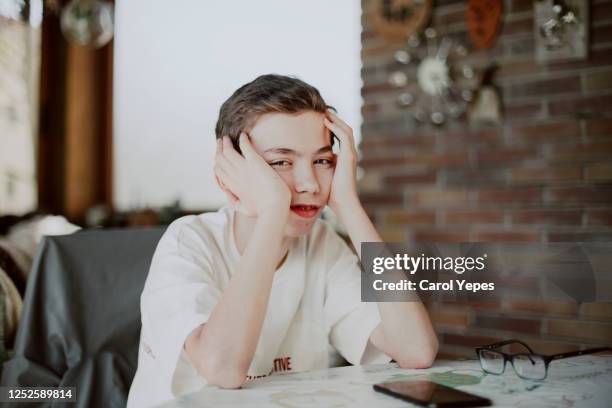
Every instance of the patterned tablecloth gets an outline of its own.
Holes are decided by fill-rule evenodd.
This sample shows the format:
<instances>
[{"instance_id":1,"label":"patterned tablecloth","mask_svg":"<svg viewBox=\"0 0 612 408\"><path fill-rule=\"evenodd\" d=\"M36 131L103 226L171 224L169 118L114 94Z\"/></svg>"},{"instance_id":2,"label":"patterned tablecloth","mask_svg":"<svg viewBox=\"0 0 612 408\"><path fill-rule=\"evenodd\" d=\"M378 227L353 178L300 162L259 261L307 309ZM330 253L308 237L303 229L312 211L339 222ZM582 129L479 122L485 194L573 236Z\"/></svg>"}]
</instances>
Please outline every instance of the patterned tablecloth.
<instances>
[{"instance_id":1,"label":"patterned tablecloth","mask_svg":"<svg viewBox=\"0 0 612 408\"><path fill-rule=\"evenodd\" d=\"M167 403L163 407L229 406L274 407L405 407L412 404L375 392L371 386L376 383L403 380L427 379L491 399L495 406L518 407L612 407L612 355L601 356L585 356L551 362L548 378L543 381L528 381L518 378L509 365L502 376L487 375L482 372L477 360L451 361L439 360L432 367L424 370L402 369L393 364L341 367L302 373L277 375L247 382L241 390L224 390L211 386Z\"/></svg>"}]
</instances>

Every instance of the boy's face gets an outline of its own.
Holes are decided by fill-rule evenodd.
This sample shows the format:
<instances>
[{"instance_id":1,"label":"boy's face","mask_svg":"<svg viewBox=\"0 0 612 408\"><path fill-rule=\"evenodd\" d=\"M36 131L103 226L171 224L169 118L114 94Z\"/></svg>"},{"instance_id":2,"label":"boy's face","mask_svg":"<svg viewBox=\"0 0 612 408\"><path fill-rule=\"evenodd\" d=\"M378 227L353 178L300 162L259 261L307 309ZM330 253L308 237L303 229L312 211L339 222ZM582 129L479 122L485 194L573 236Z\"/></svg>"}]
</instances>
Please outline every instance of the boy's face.
<instances>
[{"instance_id":1,"label":"boy's face","mask_svg":"<svg viewBox=\"0 0 612 408\"><path fill-rule=\"evenodd\" d=\"M249 133L253 147L282 178L287 184L292 194L291 209L288 223L285 229L285 236L295 237L308 233L320 213L328 202L335 166L335 156L332 151L330 132L323 124L324 114L312 111L307 111L297 114L272 113L261 116Z\"/></svg>"}]
</instances>

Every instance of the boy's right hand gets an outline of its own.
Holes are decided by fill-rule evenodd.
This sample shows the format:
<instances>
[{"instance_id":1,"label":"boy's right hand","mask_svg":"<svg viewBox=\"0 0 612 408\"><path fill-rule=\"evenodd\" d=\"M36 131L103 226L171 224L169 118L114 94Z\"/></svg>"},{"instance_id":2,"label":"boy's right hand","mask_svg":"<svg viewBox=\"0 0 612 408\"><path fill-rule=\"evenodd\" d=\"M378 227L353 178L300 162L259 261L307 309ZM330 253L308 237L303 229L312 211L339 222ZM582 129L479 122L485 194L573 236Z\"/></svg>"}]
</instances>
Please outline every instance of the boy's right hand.
<instances>
[{"instance_id":1,"label":"boy's right hand","mask_svg":"<svg viewBox=\"0 0 612 408\"><path fill-rule=\"evenodd\" d=\"M217 146L214 169L215 175L220 186L227 194L230 201L235 209L250 217L257 217L268 211L276 211L289 210L291 202L291 193L286 183L274 170L253 148L246 133L240 135L239 143L242 155L235 150L229 137L225 136L217 140Z\"/></svg>"}]
</instances>

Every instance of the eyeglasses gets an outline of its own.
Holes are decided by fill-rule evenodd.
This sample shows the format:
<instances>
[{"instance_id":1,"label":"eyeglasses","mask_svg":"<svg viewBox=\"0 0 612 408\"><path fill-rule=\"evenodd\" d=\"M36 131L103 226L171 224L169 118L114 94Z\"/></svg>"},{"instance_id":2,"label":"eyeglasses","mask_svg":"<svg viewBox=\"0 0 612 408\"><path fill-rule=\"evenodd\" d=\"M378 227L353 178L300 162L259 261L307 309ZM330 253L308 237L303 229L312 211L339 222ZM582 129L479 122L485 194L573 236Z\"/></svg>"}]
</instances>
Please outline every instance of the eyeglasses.
<instances>
[{"instance_id":1,"label":"eyeglasses","mask_svg":"<svg viewBox=\"0 0 612 408\"><path fill-rule=\"evenodd\" d=\"M547 375L550 363L555 360L605 351L612 350L610 347L605 347L595 348L552 355L545 355L534 353L528 345L520 340L512 339L476 348L475 349L481 365L484 372L495 375L500 375L505 371L506 363L510 362L516 374L521 378L531 380L544 380ZM527 349L530 353L523 353L509 354L494 349L514 343L520 344Z\"/></svg>"}]
</instances>

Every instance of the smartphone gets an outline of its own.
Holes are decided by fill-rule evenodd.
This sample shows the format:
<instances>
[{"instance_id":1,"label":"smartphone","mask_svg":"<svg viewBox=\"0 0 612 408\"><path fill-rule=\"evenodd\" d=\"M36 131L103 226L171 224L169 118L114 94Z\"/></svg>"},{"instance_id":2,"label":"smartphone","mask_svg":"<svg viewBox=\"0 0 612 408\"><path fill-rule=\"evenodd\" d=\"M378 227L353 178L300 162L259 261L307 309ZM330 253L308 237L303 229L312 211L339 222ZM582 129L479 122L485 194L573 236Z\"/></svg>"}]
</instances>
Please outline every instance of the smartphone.
<instances>
[{"instance_id":1,"label":"smartphone","mask_svg":"<svg viewBox=\"0 0 612 408\"><path fill-rule=\"evenodd\" d=\"M421 406L432 407L474 407L491 406L491 400L449 387L431 381L423 380L415 381L402 381L377 384L373 385L374 390L384 393Z\"/></svg>"}]
</instances>

